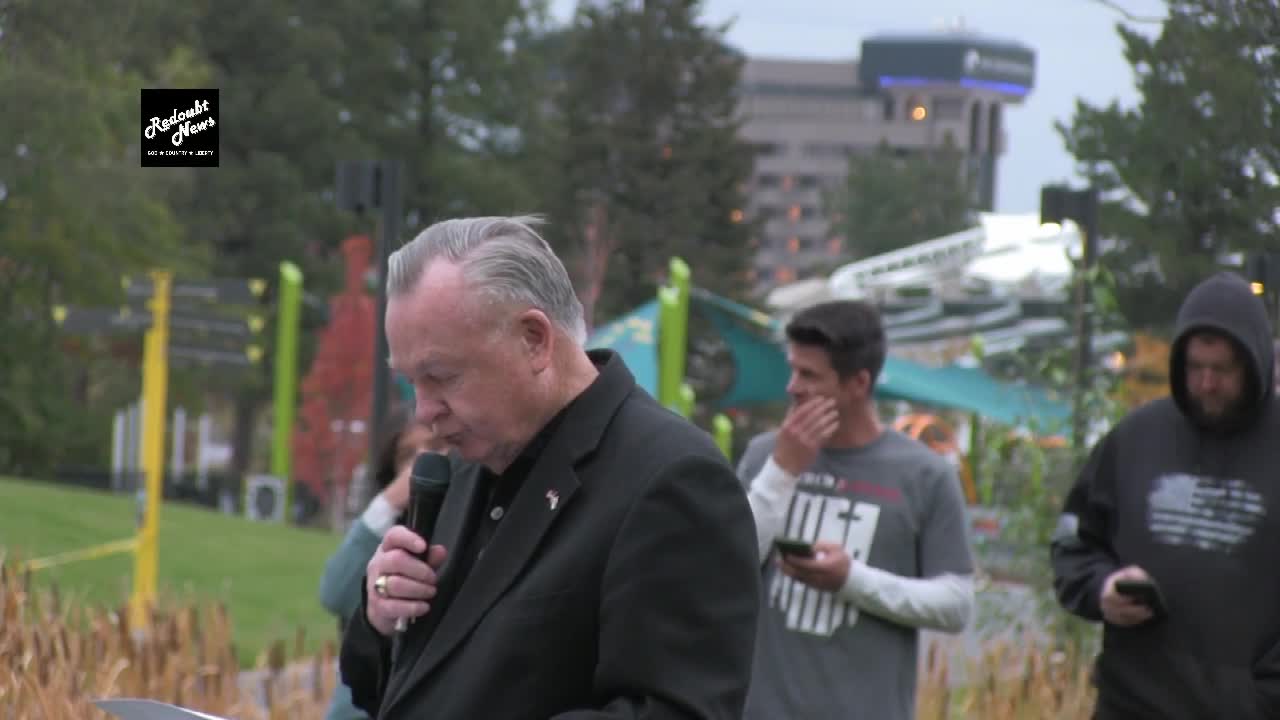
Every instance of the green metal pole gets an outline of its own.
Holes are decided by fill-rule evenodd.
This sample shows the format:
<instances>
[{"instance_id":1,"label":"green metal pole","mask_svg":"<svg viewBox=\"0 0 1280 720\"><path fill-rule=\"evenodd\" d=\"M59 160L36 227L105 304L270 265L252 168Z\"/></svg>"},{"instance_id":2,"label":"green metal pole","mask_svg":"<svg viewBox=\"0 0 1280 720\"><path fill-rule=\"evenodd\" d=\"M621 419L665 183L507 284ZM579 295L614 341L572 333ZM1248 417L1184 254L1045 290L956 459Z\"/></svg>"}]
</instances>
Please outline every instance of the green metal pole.
<instances>
[{"instance_id":1,"label":"green metal pole","mask_svg":"<svg viewBox=\"0 0 1280 720\"><path fill-rule=\"evenodd\" d=\"M672 353L670 350L674 345L672 329L678 325L678 309L677 291L670 287L660 287L657 294L659 306L658 311L659 330L658 347L658 402L668 408L675 409L678 395L678 380L669 367Z\"/></svg>"},{"instance_id":2,"label":"green metal pole","mask_svg":"<svg viewBox=\"0 0 1280 720\"><path fill-rule=\"evenodd\" d=\"M295 413L302 274L296 265L287 261L281 263L278 303L277 336L275 352L273 439L271 465L271 473L282 480L285 487L283 522L288 523L294 491L291 473L291 439Z\"/></svg>"},{"instance_id":3,"label":"green metal pole","mask_svg":"<svg viewBox=\"0 0 1280 720\"><path fill-rule=\"evenodd\" d=\"M667 407L679 410L683 401L682 391L685 375L685 360L687 349L687 336L691 272L688 265L678 256L670 260L669 284L659 290L660 314L659 401Z\"/></svg>"},{"instance_id":4,"label":"green metal pole","mask_svg":"<svg viewBox=\"0 0 1280 720\"><path fill-rule=\"evenodd\" d=\"M682 383L679 389L679 392L676 409L682 417L689 419L692 417L696 396L695 391L687 384Z\"/></svg>"},{"instance_id":5,"label":"green metal pole","mask_svg":"<svg viewBox=\"0 0 1280 720\"><path fill-rule=\"evenodd\" d=\"M732 447L733 425L730 419L724 413L717 413L712 420L713 430L713 436L716 443L728 459L732 460Z\"/></svg>"}]
</instances>

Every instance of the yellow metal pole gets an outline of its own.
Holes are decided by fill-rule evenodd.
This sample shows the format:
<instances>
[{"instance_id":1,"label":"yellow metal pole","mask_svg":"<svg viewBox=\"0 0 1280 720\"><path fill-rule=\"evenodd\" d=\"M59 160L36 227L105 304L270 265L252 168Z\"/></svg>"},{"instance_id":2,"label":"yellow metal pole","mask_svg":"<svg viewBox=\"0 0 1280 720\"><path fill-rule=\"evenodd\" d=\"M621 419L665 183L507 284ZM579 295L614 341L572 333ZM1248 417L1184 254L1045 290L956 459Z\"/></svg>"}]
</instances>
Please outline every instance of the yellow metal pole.
<instances>
[{"instance_id":1,"label":"yellow metal pole","mask_svg":"<svg viewBox=\"0 0 1280 720\"><path fill-rule=\"evenodd\" d=\"M132 629L139 630L146 626L149 610L156 598L157 580L159 514L163 490L164 444L166 413L168 323L171 274L166 271L153 271L152 275L153 291L150 306L152 321L144 341L143 376L143 417L142 462L146 482L145 513L139 533L135 564L133 597L130 605Z\"/></svg>"}]
</instances>

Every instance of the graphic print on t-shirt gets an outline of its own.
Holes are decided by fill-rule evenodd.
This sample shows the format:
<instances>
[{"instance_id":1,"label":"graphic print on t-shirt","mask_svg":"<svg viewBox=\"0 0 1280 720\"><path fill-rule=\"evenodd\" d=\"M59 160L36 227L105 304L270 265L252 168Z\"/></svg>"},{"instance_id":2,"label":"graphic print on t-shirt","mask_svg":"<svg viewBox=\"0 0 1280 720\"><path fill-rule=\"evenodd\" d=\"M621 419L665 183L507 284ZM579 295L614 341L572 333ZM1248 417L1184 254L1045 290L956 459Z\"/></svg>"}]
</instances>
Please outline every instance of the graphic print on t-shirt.
<instances>
[{"instance_id":1,"label":"graphic print on t-shirt","mask_svg":"<svg viewBox=\"0 0 1280 720\"><path fill-rule=\"evenodd\" d=\"M880 506L866 501L857 501L831 492L836 486L837 480L829 474L805 474L801 478L789 511L783 535L813 543L821 541L841 543L853 562L865 562L870 552L880 514ZM854 625L859 611L849 602L839 598L837 593L817 590L778 572L774 577L769 594L770 607L784 614L784 625L788 630L829 637L842 627Z\"/></svg>"},{"instance_id":2,"label":"graphic print on t-shirt","mask_svg":"<svg viewBox=\"0 0 1280 720\"><path fill-rule=\"evenodd\" d=\"M1262 495L1243 480L1218 478L1180 473L1160 475L1148 497L1148 527L1156 542L1174 546L1189 546L1213 552L1229 552L1247 540L1261 524L1267 514Z\"/></svg>"}]
</instances>

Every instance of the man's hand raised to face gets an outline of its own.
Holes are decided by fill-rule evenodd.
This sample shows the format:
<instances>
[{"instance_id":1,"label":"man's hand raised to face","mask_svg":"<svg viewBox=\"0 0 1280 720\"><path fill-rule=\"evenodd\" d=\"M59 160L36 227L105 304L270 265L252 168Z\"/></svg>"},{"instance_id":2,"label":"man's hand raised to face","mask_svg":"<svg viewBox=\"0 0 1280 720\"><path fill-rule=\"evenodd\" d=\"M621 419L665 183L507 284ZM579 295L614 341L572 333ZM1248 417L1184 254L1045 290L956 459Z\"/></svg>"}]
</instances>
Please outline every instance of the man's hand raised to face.
<instances>
[{"instance_id":1,"label":"man's hand raised to face","mask_svg":"<svg viewBox=\"0 0 1280 720\"><path fill-rule=\"evenodd\" d=\"M814 396L789 409L777 437L773 457L778 466L791 475L799 475L811 466L816 459L819 451L835 432L839 423L839 417L833 398Z\"/></svg>"}]
</instances>

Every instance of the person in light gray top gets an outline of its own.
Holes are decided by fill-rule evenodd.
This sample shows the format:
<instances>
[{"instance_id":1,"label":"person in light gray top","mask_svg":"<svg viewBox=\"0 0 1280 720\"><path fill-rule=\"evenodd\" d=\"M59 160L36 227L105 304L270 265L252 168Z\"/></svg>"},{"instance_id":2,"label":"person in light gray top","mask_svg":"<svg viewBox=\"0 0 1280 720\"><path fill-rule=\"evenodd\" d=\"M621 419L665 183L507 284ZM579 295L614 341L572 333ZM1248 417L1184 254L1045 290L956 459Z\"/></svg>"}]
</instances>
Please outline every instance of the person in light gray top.
<instances>
[{"instance_id":1,"label":"person in light gray top","mask_svg":"<svg viewBox=\"0 0 1280 720\"><path fill-rule=\"evenodd\" d=\"M751 439L737 470L747 489L757 529L764 582L754 673L745 716L748 720L870 718L876 720L909 720L914 717L919 628L958 633L966 627L974 611L973 567L964 501L957 475L945 459L909 437L881 425L872 394L885 360L886 340L877 309L863 302L837 301L813 306L797 314L787 326L787 352L791 375L787 390L793 401L780 429ZM779 551L775 539L799 540L813 549L811 558Z\"/></svg>"},{"instance_id":2,"label":"person in light gray top","mask_svg":"<svg viewBox=\"0 0 1280 720\"><path fill-rule=\"evenodd\" d=\"M430 428L412 419L408 409L400 409L389 417L386 429L379 435L385 439L379 451L373 480L379 491L359 517L351 525L340 546L326 562L319 586L319 598L322 605L337 618L342 629L359 608L366 565L388 530L399 521L408 504L412 464L419 453L443 449L443 442L434 436ZM324 720L367 720L369 715L352 704L350 689L339 676Z\"/></svg>"}]
</instances>

